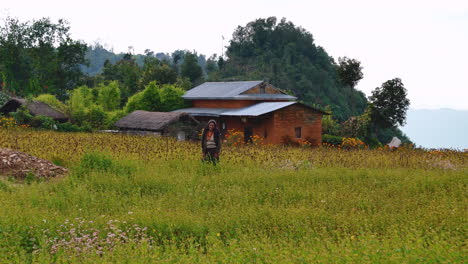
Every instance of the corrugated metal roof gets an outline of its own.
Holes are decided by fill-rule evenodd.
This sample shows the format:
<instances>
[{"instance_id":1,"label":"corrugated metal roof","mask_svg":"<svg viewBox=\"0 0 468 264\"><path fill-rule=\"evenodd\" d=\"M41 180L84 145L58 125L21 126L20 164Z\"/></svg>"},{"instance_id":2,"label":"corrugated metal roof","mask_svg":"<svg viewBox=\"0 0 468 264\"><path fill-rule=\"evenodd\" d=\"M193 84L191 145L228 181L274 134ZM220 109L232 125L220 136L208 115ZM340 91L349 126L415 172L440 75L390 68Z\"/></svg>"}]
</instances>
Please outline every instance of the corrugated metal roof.
<instances>
[{"instance_id":1,"label":"corrugated metal roof","mask_svg":"<svg viewBox=\"0 0 468 264\"><path fill-rule=\"evenodd\" d=\"M242 94L237 96L236 96L232 99L243 100L294 100L298 98L290 95L282 94Z\"/></svg>"},{"instance_id":2,"label":"corrugated metal roof","mask_svg":"<svg viewBox=\"0 0 468 264\"><path fill-rule=\"evenodd\" d=\"M223 116L259 116L267 113L272 112L277 110L291 105L297 103L295 102L262 102L264 103L259 103L254 105L243 108L237 109L233 109L222 113Z\"/></svg>"},{"instance_id":3,"label":"corrugated metal roof","mask_svg":"<svg viewBox=\"0 0 468 264\"><path fill-rule=\"evenodd\" d=\"M183 97L185 99L199 99L206 98L215 99L213 98L223 99L227 98L234 97L254 87L263 82L264 81L239 81L237 82L206 82L198 86L193 88L185 93Z\"/></svg>"},{"instance_id":4,"label":"corrugated metal roof","mask_svg":"<svg viewBox=\"0 0 468 264\"><path fill-rule=\"evenodd\" d=\"M232 109L222 108L186 108L184 109L180 109L172 111L175 112L184 112L189 114L193 116L212 116L216 117L221 115L223 113Z\"/></svg>"}]
</instances>

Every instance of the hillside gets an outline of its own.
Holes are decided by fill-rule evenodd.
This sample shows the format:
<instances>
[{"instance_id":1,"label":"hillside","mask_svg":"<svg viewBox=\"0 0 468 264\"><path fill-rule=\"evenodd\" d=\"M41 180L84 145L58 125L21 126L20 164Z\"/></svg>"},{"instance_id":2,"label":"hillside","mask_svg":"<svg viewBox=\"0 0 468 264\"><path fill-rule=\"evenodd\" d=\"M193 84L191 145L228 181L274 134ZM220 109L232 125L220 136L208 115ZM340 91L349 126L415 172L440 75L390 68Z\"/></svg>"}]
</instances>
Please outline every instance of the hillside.
<instances>
[{"instance_id":1,"label":"hillside","mask_svg":"<svg viewBox=\"0 0 468 264\"><path fill-rule=\"evenodd\" d=\"M323 106L330 106L336 119L343 121L352 116L361 115L367 105L367 100L364 93L342 84L338 78L337 71L337 65L334 59L328 54L324 48L316 44L311 33L283 18L280 22L274 16L266 19L258 19L249 23L245 26L239 26L234 32L226 53L227 59L216 73L209 76L214 80L250 80L265 79L274 85L291 93L307 104Z\"/></svg>"}]
</instances>

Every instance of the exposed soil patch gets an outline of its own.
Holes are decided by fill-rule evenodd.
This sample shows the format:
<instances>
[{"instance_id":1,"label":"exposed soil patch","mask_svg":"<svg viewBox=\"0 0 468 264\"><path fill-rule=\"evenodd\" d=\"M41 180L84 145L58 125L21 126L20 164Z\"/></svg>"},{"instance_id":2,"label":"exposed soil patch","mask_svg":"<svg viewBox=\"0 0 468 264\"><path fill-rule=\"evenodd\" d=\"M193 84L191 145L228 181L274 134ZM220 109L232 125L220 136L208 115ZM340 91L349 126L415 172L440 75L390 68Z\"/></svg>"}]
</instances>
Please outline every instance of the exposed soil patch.
<instances>
[{"instance_id":1,"label":"exposed soil patch","mask_svg":"<svg viewBox=\"0 0 468 264\"><path fill-rule=\"evenodd\" d=\"M21 152L10 149L4 149L0 148L0 175L5 175L12 176L19 179L24 179L28 173L32 173L37 177L46 179L66 174L68 171L68 169L56 165L49 161L41 159L31 155Z\"/></svg>"}]
</instances>

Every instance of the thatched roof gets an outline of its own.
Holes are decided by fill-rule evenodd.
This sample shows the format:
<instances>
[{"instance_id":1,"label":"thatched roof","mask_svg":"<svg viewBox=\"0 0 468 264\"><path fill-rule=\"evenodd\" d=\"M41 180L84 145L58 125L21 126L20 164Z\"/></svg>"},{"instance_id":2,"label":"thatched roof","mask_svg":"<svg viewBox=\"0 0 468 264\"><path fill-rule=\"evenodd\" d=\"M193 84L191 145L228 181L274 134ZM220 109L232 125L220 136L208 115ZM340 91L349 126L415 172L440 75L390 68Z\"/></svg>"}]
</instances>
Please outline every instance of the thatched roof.
<instances>
[{"instance_id":1,"label":"thatched roof","mask_svg":"<svg viewBox=\"0 0 468 264\"><path fill-rule=\"evenodd\" d=\"M179 121L183 121L192 123L197 124L198 122L192 117L186 113L180 112L151 112L138 110L129 114L121 119L115 123L115 126L121 129L134 130L140 130L161 131L165 129L168 125Z\"/></svg>"},{"instance_id":2,"label":"thatched roof","mask_svg":"<svg viewBox=\"0 0 468 264\"><path fill-rule=\"evenodd\" d=\"M12 98L7 102L0 108L0 112L5 113L13 112L17 110L20 106L24 105L28 109L31 114L36 116L40 115L42 116L46 116L58 121L65 121L68 119L66 115L52 108L45 103L37 101L28 101L24 99L16 98Z\"/></svg>"}]
</instances>

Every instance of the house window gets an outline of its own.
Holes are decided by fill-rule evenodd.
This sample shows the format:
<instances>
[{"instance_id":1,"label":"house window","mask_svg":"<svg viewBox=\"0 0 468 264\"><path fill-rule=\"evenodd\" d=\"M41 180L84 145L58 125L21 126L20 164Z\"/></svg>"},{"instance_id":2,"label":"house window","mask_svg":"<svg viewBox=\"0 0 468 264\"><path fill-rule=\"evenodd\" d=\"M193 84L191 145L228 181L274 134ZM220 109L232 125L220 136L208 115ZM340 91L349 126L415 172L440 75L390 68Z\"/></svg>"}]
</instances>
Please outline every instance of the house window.
<instances>
[{"instance_id":1,"label":"house window","mask_svg":"<svg viewBox=\"0 0 468 264\"><path fill-rule=\"evenodd\" d=\"M262 94L266 93L266 88L265 90L266 85L263 83L262 83L259 88L260 88L260 94Z\"/></svg>"},{"instance_id":2,"label":"house window","mask_svg":"<svg viewBox=\"0 0 468 264\"><path fill-rule=\"evenodd\" d=\"M267 138L268 134L267 135L267 130L265 127L264 132L264 138Z\"/></svg>"},{"instance_id":3,"label":"house window","mask_svg":"<svg viewBox=\"0 0 468 264\"><path fill-rule=\"evenodd\" d=\"M301 138L301 127L296 127L295 130L295 134L296 138Z\"/></svg>"}]
</instances>

